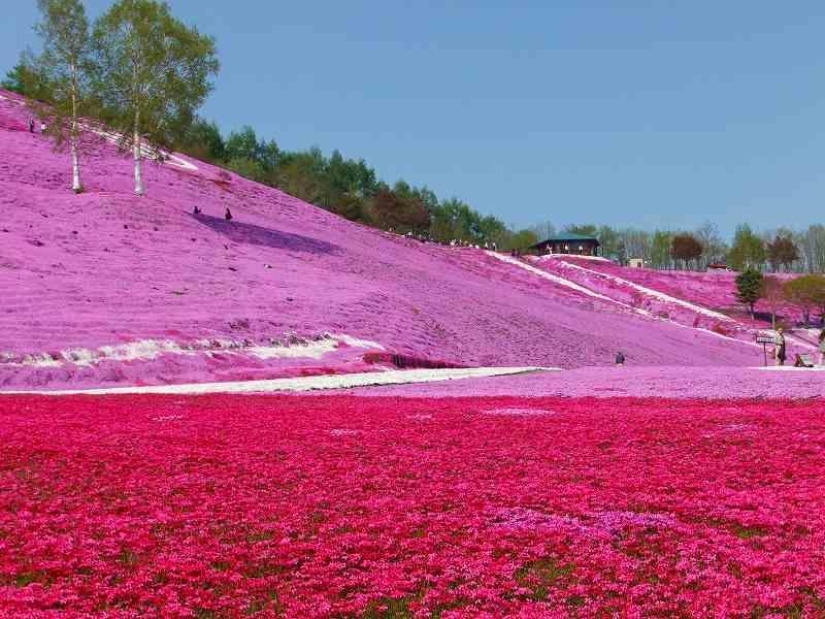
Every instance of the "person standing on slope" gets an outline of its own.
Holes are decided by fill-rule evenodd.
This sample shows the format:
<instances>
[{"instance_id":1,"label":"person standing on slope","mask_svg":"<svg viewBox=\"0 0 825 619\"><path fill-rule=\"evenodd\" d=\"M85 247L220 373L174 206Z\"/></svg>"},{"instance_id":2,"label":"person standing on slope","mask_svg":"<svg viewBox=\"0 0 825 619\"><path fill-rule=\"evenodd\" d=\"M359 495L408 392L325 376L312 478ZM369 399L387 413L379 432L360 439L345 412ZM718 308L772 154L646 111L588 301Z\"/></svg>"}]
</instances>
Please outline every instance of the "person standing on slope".
<instances>
[{"instance_id":1,"label":"person standing on slope","mask_svg":"<svg viewBox=\"0 0 825 619\"><path fill-rule=\"evenodd\" d=\"M775 351L775 360L777 366L784 366L787 356L786 345L786 341L783 328L778 328L774 339Z\"/></svg>"}]
</instances>

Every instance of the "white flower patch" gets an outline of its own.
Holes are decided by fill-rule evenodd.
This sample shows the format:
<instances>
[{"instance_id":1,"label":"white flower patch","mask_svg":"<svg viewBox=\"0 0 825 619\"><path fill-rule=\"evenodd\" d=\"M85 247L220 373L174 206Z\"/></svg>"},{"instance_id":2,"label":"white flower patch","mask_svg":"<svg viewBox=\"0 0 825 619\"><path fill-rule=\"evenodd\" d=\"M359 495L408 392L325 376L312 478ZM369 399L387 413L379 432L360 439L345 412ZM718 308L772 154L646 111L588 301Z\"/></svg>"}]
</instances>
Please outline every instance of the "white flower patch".
<instances>
[{"instance_id":1,"label":"white flower patch","mask_svg":"<svg viewBox=\"0 0 825 619\"><path fill-rule=\"evenodd\" d=\"M168 422L179 421L184 419L184 415L168 415L164 416L154 417L150 419L155 422Z\"/></svg>"},{"instance_id":2,"label":"white flower patch","mask_svg":"<svg viewBox=\"0 0 825 619\"><path fill-rule=\"evenodd\" d=\"M485 411L485 414L495 416L531 417L553 416L557 415L557 412L552 410L532 408L498 408Z\"/></svg>"},{"instance_id":3,"label":"white flower patch","mask_svg":"<svg viewBox=\"0 0 825 619\"><path fill-rule=\"evenodd\" d=\"M334 437L345 437L356 436L360 434L360 430L349 429L337 428L330 431L330 435Z\"/></svg>"},{"instance_id":4,"label":"white flower patch","mask_svg":"<svg viewBox=\"0 0 825 619\"><path fill-rule=\"evenodd\" d=\"M407 416L407 420L408 419L415 421L428 421L432 419L434 415L428 414L414 414Z\"/></svg>"}]
</instances>

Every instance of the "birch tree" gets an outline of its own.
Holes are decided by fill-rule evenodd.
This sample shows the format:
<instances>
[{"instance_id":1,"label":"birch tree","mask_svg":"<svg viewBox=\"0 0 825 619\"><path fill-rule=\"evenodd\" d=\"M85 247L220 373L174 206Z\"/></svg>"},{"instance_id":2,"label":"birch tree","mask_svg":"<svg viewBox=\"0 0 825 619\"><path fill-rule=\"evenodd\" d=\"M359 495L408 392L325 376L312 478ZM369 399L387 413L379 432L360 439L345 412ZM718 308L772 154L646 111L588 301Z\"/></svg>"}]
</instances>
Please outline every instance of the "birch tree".
<instances>
[{"instance_id":1,"label":"birch tree","mask_svg":"<svg viewBox=\"0 0 825 619\"><path fill-rule=\"evenodd\" d=\"M54 138L57 146L61 147L67 144L71 155L72 181L71 188L76 193L82 193L80 154L81 128L79 122L80 109L88 97L90 46L89 26L84 6L79 0L37 0L42 20L35 25L35 31L43 40L43 51L32 59L31 73L37 77L40 88L32 86L35 96L42 93L36 92L47 88L48 105L34 103L36 112L46 123L49 135Z\"/></svg>"},{"instance_id":2,"label":"birch tree","mask_svg":"<svg viewBox=\"0 0 825 619\"><path fill-rule=\"evenodd\" d=\"M168 4L152 0L119 0L101 17L94 27L93 45L96 64L95 89L100 93L106 122L120 133L119 141L122 148L133 151L135 193L143 196L145 192L142 165L144 150L156 157L159 147L172 144L183 124L180 119L192 119L212 89L211 79L218 71L214 40L177 20L171 13Z\"/></svg>"}]
</instances>

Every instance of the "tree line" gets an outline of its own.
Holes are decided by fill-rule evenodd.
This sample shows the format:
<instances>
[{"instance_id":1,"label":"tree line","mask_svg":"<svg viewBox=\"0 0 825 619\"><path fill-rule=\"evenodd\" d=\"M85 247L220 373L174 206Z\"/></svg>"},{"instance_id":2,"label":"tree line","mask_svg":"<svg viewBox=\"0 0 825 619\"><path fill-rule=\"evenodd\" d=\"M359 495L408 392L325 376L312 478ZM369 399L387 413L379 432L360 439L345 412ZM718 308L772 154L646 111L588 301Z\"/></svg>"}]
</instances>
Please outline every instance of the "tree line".
<instances>
[{"instance_id":1,"label":"tree line","mask_svg":"<svg viewBox=\"0 0 825 619\"><path fill-rule=\"evenodd\" d=\"M212 89L219 67L214 39L175 18L167 4L156 0L118 0L91 25L81 0L37 0L41 18L34 27L43 44L39 55L26 51L1 86L28 96L58 148L68 149L71 161L71 189L82 192L82 158L89 134L114 131L120 147L133 155L136 194L144 195L146 188L141 166L145 158L160 159L162 149L174 149L230 169L247 178L275 187L355 222L446 243L495 244L500 248L524 250L557 231L549 221L523 230L512 229L494 216L484 216L457 197L442 199L426 186L415 187L401 180L389 185L362 159L347 159L336 149L328 157L317 147L299 151L282 151L274 140L261 140L250 126L224 136L216 124L200 118L197 112ZM566 226L567 231L599 237L605 256L624 263L634 257L657 269L705 269L713 263L724 263L737 270L825 272L825 225L812 225L800 232L786 229L756 233L747 225L740 226L729 244L711 222L691 231L645 230L587 224Z\"/></svg>"},{"instance_id":2,"label":"tree line","mask_svg":"<svg viewBox=\"0 0 825 619\"><path fill-rule=\"evenodd\" d=\"M598 237L601 243L603 256L627 265L630 259L642 259L649 268L662 269L706 270L711 265L726 266L737 271L751 269L768 273L825 273L825 226L816 223L798 231L785 228L756 232L747 224L738 225L730 242L724 238L715 224L707 223L695 230L687 231L655 230L650 231L633 228L619 228L590 224L565 226L564 231ZM546 238L555 234L556 229L551 223L547 222L531 229L537 237Z\"/></svg>"},{"instance_id":3,"label":"tree line","mask_svg":"<svg viewBox=\"0 0 825 619\"><path fill-rule=\"evenodd\" d=\"M482 215L465 202L455 197L441 199L427 187L415 187L402 180L390 185L379 178L374 169L363 160L346 158L336 149L327 157L318 147L297 151L281 150L275 141L258 138L254 128L247 126L224 137L216 123L197 118L179 149L184 153L227 168L245 177L282 190L292 195L353 221L404 234L408 233L443 243L458 241L476 245L496 243L498 247L507 248L536 243L535 236L529 231L513 232L498 218Z\"/></svg>"}]
</instances>

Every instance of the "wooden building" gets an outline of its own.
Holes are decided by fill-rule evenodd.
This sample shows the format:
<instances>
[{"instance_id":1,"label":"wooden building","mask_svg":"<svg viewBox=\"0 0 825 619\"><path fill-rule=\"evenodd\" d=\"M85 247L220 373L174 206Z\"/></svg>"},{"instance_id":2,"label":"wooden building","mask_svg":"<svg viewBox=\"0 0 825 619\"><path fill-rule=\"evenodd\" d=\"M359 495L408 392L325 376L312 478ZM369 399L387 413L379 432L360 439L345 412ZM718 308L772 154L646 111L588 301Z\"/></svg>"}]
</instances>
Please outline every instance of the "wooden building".
<instances>
[{"instance_id":1,"label":"wooden building","mask_svg":"<svg viewBox=\"0 0 825 619\"><path fill-rule=\"evenodd\" d=\"M560 233L529 248L540 255L553 254L566 254L571 255L594 256L600 255L600 241L595 237L582 235L571 233Z\"/></svg>"}]
</instances>

